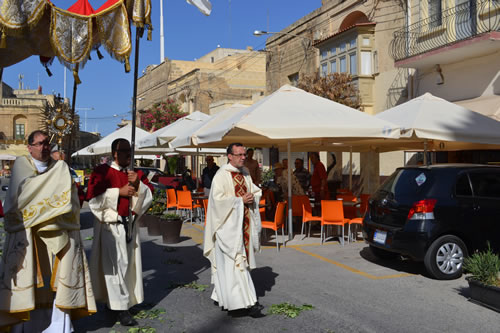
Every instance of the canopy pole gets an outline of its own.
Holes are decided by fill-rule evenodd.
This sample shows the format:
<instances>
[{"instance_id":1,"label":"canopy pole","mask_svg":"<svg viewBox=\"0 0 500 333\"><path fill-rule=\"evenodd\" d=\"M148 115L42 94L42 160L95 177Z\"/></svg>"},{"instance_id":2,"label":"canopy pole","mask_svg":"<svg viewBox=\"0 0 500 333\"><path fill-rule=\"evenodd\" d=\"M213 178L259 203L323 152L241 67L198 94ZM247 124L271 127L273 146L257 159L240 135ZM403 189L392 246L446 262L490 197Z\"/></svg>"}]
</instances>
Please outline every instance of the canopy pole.
<instances>
[{"instance_id":1,"label":"canopy pole","mask_svg":"<svg viewBox=\"0 0 500 333\"><path fill-rule=\"evenodd\" d=\"M131 140L130 144L131 148L131 153L130 170L134 170L135 162L134 164L135 146L136 122L137 95L137 83L138 75L139 53L140 39L142 36L145 28L136 27L136 43L134 65L133 90L132 105L132 117Z\"/></svg>"},{"instance_id":2,"label":"canopy pole","mask_svg":"<svg viewBox=\"0 0 500 333\"><path fill-rule=\"evenodd\" d=\"M293 240L293 226L292 205L292 195L291 174L291 142L289 139L287 142L287 154L288 164L287 168L288 172L288 204L288 214L289 240Z\"/></svg>"},{"instance_id":3,"label":"canopy pole","mask_svg":"<svg viewBox=\"0 0 500 333\"><path fill-rule=\"evenodd\" d=\"M139 53L140 39L143 35L144 29L136 26L136 43L134 65L133 87L132 108L132 119L131 140L130 144L131 150L130 170L133 171L135 165L134 161L135 149L136 119L137 95L138 64L139 62ZM134 222L132 210L132 200L129 200L129 218L126 224L126 241L130 242L132 238L133 230L135 224Z\"/></svg>"},{"instance_id":4,"label":"canopy pole","mask_svg":"<svg viewBox=\"0 0 500 333\"><path fill-rule=\"evenodd\" d=\"M353 173L352 156L352 146L350 146L349 149L349 157L350 161L349 166L349 189L352 193L352 177Z\"/></svg>"},{"instance_id":5,"label":"canopy pole","mask_svg":"<svg viewBox=\"0 0 500 333\"><path fill-rule=\"evenodd\" d=\"M71 114L71 118L74 122L76 104L77 88L78 84L76 80L74 80L73 89L72 99ZM75 126L73 123L73 130L70 132L68 141L67 143L67 147L66 160L69 164L71 157L72 152L72 148L71 144L72 142L72 138L74 135L75 130ZM76 65L77 67L77 71L78 69L78 65ZM61 150L61 147L59 147L59 150ZM63 102L64 104L64 99Z\"/></svg>"},{"instance_id":6,"label":"canopy pole","mask_svg":"<svg viewBox=\"0 0 500 333\"><path fill-rule=\"evenodd\" d=\"M196 189L197 191L199 187L200 189L200 185L199 181L201 176L200 170L202 169L200 167L199 169L200 163L200 158L199 160L200 154L198 146L196 149Z\"/></svg>"}]
</instances>

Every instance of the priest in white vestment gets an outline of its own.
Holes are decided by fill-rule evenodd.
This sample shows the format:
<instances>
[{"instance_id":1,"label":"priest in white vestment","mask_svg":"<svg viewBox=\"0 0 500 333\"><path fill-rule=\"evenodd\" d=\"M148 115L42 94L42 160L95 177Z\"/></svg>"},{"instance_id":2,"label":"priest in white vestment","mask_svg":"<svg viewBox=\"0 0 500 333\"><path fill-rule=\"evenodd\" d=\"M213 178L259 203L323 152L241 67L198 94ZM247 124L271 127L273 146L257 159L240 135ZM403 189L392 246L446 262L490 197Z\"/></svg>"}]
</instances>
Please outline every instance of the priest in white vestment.
<instances>
[{"instance_id":1,"label":"priest in white vestment","mask_svg":"<svg viewBox=\"0 0 500 333\"><path fill-rule=\"evenodd\" d=\"M2 260L0 264L0 331L11 325L10 332L45 332L68 333L73 331L71 320L97 312L90 279L90 275L80 235L80 206L76 188L73 182L68 165L63 161L54 161L50 159L50 146L47 133L35 130L28 138L28 150L31 155L18 157L14 164L4 207L5 211L5 229L7 233Z\"/></svg>"},{"instance_id":2,"label":"priest in white vestment","mask_svg":"<svg viewBox=\"0 0 500 333\"><path fill-rule=\"evenodd\" d=\"M128 223L130 204L136 221L147 211L152 201L152 186L141 171L126 170L130 163L131 154L129 142L125 139L117 139L112 144L112 154L114 160L111 165L103 164L97 167L92 174L88 185L87 196L90 208L96 219L94 223L94 235L90 263L90 270L96 299L106 303L109 309L117 311L118 319L123 326L133 326L138 324L130 314L129 308L144 301L141 250L137 223Z\"/></svg>"},{"instance_id":3,"label":"priest in white vestment","mask_svg":"<svg viewBox=\"0 0 500 333\"><path fill-rule=\"evenodd\" d=\"M240 310L247 311L249 315L260 313L255 288L249 271L256 267L255 252L260 250L259 236L261 229L261 223L258 205L261 195L261 190L253 183L247 168L243 165L246 157L245 148L242 144L234 143L229 146L227 151L229 163L220 168L213 179L208 203L206 224L204 236L204 256L210 260L211 266L211 282L215 286L211 298L225 310Z\"/></svg>"}]
</instances>

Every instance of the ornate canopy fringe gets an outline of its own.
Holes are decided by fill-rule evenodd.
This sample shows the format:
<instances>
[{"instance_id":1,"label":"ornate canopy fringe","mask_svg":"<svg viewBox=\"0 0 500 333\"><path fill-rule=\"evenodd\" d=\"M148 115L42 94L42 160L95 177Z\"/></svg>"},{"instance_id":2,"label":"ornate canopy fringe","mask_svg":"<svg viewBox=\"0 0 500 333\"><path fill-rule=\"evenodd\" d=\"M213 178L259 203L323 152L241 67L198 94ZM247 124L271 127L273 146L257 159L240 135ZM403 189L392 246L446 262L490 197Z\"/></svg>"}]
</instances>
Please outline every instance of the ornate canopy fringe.
<instances>
[{"instance_id":1,"label":"ornate canopy fringe","mask_svg":"<svg viewBox=\"0 0 500 333\"><path fill-rule=\"evenodd\" d=\"M139 27L145 27L149 30L148 39L151 35L152 28L151 21L151 0L109 0L95 11L87 0L79 0L66 10L57 7L48 0L0 0L0 67L8 67L32 55L38 55L47 58L57 57L61 63L73 71L77 71L83 67L90 56L90 52L102 45L112 57L130 67L129 62L132 47L130 23ZM50 48L44 43L32 41L50 41ZM29 44L28 50L21 48Z\"/></svg>"}]
</instances>

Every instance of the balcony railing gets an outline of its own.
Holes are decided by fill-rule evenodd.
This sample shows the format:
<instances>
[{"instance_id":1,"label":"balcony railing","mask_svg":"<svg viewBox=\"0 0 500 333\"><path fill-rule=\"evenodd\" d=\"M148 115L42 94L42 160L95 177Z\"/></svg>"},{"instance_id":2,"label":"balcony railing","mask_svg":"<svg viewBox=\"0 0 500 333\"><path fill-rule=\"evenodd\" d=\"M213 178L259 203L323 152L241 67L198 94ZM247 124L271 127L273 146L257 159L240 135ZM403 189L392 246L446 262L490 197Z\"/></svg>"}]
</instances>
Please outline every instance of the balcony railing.
<instances>
[{"instance_id":1,"label":"balcony railing","mask_svg":"<svg viewBox=\"0 0 500 333\"><path fill-rule=\"evenodd\" d=\"M427 18L398 31L394 32L394 37L390 45L390 51L394 60L398 61L428 52L432 50L464 40L469 39L487 32L500 31L500 0L484 0L475 2L470 1L451 8L440 13L433 13Z\"/></svg>"}]
</instances>

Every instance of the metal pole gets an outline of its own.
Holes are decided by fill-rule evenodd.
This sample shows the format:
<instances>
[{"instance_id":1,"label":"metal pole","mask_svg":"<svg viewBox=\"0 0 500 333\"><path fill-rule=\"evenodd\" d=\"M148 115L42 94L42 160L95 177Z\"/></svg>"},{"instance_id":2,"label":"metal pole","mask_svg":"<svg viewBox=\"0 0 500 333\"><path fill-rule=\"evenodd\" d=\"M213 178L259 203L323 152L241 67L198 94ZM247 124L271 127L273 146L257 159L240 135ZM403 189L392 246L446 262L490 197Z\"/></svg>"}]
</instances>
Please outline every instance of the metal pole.
<instances>
[{"instance_id":1,"label":"metal pole","mask_svg":"<svg viewBox=\"0 0 500 333\"><path fill-rule=\"evenodd\" d=\"M132 107L132 125L131 140L130 144L131 148L131 155L130 170L134 170L135 141L136 127L136 118L137 96L137 83L138 73L139 53L140 39L144 31L144 28L136 27L136 43L134 65L133 92Z\"/></svg>"},{"instance_id":2,"label":"metal pole","mask_svg":"<svg viewBox=\"0 0 500 333\"><path fill-rule=\"evenodd\" d=\"M160 0L160 65L164 60L164 26L163 7L163 0Z\"/></svg>"},{"instance_id":3,"label":"metal pole","mask_svg":"<svg viewBox=\"0 0 500 333\"><path fill-rule=\"evenodd\" d=\"M424 165L428 165L427 154L428 143L426 138L424 141L424 154L423 161Z\"/></svg>"},{"instance_id":4,"label":"metal pole","mask_svg":"<svg viewBox=\"0 0 500 333\"><path fill-rule=\"evenodd\" d=\"M352 177L353 173L352 162L352 146L350 146L349 157L350 161L349 166L349 189L352 193Z\"/></svg>"},{"instance_id":5,"label":"metal pole","mask_svg":"<svg viewBox=\"0 0 500 333\"><path fill-rule=\"evenodd\" d=\"M135 143L136 125L136 112L137 90L138 65L139 61L139 43L143 33L144 29L136 26L136 43L134 65L133 90L132 113L132 119L131 140L130 144L131 148L131 153L130 170L134 170ZM133 214L131 205L133 200L129 200L129 217L126 230L126 241L129 242L132 240L133 229L135 225L133 218Z\"/></svg>"},{"instance_id":6,"label":"metal pole","mask_svg":"<svg viewBox=\"0 0 500 333\"><path fill-rule=\"evenodd\" d=\"M291 142L289 139L287 142L287 150L288 168L287 166L288 172L288 208L289 240L293 240L293 228L292 199L292 195L291 174Z\"/></svg>"}]
</instances>

